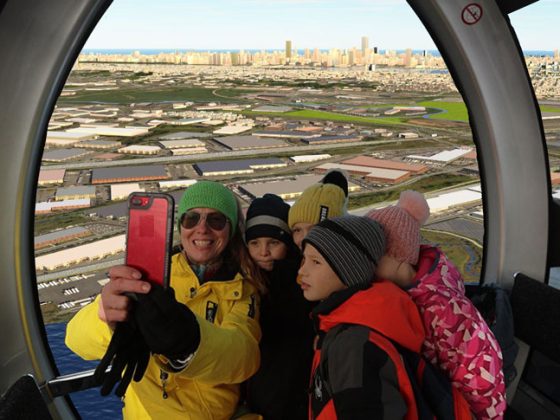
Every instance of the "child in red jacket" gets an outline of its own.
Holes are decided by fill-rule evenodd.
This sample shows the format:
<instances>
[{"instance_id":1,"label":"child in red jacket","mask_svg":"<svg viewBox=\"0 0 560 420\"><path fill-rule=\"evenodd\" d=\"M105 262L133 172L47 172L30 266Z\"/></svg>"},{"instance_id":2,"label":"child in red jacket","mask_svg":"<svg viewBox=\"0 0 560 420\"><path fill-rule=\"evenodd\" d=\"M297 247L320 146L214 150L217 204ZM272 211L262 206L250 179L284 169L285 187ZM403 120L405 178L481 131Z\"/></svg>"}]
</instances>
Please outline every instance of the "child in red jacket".
<instances>
[{"instance_id":1,"label":"child in red jacket","mask_svg":"<svg viewBox=\"0 0 560 420\"><path fill-rule=\"evenodd\" d=\"M362 217L345 216L325 220L312 228L303 241L303 262L299 271L304 297L311 301L320 301L312 313L318 335L316 342L311 377L310 418L325 419L347 418L358 419L418 419L418 412L411 384L397 346L419 354L424 337L422 323L416 307L408 295L390 281L380 281L373 283L376 266L385 249L385 241L383 231L379 223Z\"/></svg>"},{"instance_id":2,"label":"child in red jacket","mask_svg":"<svg viewBox=\"0 0 560 420\"><path fill-rule=\"evenodd\" d=\"M429 217L429 207L423 195L413 191L403 191L397 205L371 211L365 216L377 221L383 226L387 241L387 251L378 264L376 275L392 281L408 292L418 307L427 333L422 347L424 356L447 373L453 385L461 391L477 419L503 419L506 406L504 376L502 370L502 354L498 342L479 312L465 294L465 288L460 273L439 248L424 245L420 246L420 228Z\"/></svg>"}]
</instances>

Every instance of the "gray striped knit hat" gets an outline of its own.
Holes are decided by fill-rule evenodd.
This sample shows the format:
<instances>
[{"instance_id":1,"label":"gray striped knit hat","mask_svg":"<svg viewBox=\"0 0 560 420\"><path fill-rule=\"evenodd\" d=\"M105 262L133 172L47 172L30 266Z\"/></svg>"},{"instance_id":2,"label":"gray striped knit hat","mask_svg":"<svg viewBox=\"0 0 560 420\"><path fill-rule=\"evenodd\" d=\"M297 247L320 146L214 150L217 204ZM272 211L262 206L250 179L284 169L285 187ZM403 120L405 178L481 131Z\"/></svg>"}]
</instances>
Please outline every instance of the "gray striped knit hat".
<instances>
[{"instance_id":1,"label":"gray striped knit hat","mask_svg":"<svg viewBox=\"0 0 560 420\"><path fill-rule=\"evenodd\" d=\"M309 243L317 249L340 279L347 286L367 286L372 283L378 262L385 251L385 238L382 226L376 221L362 217L348 215L325 220L313 227L303 241L303 246Z\"/></svg>"}]
</instances>

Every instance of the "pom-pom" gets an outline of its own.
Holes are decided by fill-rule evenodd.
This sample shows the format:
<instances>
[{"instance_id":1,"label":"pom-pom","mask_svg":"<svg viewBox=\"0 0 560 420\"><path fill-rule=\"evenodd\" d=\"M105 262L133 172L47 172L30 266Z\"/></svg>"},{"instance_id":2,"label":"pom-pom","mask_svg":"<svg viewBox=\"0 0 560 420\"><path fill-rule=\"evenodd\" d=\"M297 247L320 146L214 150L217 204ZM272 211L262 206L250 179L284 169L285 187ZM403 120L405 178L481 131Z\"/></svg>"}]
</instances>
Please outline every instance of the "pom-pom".
<instances>
[{"instance_id":1,"label":"pom-pom","mask_svg":"<svg viewBox=\"0 0 560 420\"><path fill-rule=\"evenodd\" d=\"M397 206L405 210L416 220L422 225L426 222L430 215L430 209L428 204L423 194L412 190L402 191Z\"/></svg>"},{"instance_id":2,"label":"pom-pom","mask_svg":"<svg viewBox=\"0 0 560 420\"><path fill-rule=\"evenodd\" d=\"M339 170L335 169L336 170L329 171L324 177L321 182L324 184L333 184L339 186L343 190L346 197L348 197L348 182L347 178L343 172Z\"/></svg>"}]
</instances>

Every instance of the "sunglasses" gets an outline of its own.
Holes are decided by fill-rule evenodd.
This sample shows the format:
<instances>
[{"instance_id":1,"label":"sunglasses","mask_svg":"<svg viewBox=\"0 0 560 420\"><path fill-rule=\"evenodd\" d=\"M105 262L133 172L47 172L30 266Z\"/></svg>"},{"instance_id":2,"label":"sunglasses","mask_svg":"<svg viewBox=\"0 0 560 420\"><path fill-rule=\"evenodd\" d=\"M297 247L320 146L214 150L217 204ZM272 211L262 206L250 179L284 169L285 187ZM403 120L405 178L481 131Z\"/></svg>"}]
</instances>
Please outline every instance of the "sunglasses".
<instances>
[{"instance_id":1,"label":"sunglasses","mask_svg":"<svg viewBox=\"0 0 560 420\"><path fill-rule=\"evenodd\" d=\"M192 229L198 225L201 221L205 221L210 228L215 231L219 231L223 230L229 221L226 216L218 212L205 214L201 214L197 212L193 211L188 211L184 213L181 219L181 226L186 229Z\"/></svg>"}]
</instances>

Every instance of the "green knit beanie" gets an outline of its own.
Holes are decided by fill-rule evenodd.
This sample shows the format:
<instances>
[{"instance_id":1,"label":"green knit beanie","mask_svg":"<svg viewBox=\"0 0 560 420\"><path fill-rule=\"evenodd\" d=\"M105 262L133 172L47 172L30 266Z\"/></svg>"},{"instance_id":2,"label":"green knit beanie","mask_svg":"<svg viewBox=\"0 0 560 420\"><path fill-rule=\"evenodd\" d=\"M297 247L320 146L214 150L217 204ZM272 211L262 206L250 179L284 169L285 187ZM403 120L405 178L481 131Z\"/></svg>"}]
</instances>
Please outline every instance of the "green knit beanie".
<instances>
[{"instance_id":1,"label":"green knit beanie","mask_svg":"<svg viewBox=\"0 0 560 420\"><path fill-rule=\"evenodd\" d=\"M231 224L231 230L230 237L232 237L237 229L238 217L238 210L237 201L233 193L226 187L218 182L201 180L186 189L179 203L178 209L179 231L180 229L180 222L181 216L189 210L195 208L210 208L218 211L225 215L229 220Z\"/></svg>"}]
</instances>

